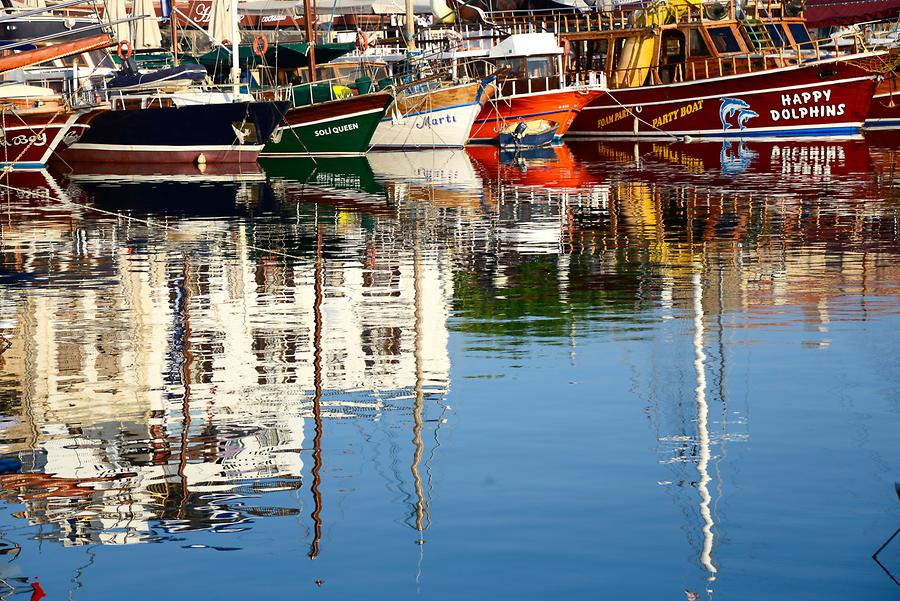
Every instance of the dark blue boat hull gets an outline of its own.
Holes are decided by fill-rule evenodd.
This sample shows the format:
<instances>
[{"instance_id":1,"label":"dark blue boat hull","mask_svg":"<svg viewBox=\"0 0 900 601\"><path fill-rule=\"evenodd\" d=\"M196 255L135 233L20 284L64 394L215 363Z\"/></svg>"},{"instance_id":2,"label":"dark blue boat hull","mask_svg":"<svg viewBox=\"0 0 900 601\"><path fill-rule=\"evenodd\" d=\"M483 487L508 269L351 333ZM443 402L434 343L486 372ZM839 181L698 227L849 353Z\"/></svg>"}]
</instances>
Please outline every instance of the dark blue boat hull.
<instances>
[{"instance_id":1,"label":"dark blue boat hull","mask_svg":"<svg viewBox=\"0 0 900 601\"><path fill-rule=\"evenodd\" d=\"M89 128L78 141L69 146L62 154L63 159L70 162L128 162L145 163L152 162L171 163L194 162L254 162L260 150L281 122L288 106L287 102L238 102L157 108L137 108L121 110L98 109L82 118Z\"/></svg>"}]
</instances>

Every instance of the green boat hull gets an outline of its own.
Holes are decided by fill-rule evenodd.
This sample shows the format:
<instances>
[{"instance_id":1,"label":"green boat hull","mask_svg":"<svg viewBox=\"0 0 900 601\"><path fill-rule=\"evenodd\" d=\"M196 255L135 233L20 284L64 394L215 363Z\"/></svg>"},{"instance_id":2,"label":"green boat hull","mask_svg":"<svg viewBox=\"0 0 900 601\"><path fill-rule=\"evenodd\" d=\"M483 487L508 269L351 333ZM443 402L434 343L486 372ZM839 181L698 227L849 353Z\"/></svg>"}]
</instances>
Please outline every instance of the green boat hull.
<instances>
[{"instance_id":1,"label":"green boat hull","mask_svg":"<svg viewBox=\"0 0 900 601\"><path fill-rule=\"evenodd\" d=\"M286 115L284 124L277 129L273 139L266 144L260 156L267 157L312 156L340 156L363 155L368 150L376 129L392 100L389 94L375 93L310 105L291 108Z\"/></svg>"}]
</instances>

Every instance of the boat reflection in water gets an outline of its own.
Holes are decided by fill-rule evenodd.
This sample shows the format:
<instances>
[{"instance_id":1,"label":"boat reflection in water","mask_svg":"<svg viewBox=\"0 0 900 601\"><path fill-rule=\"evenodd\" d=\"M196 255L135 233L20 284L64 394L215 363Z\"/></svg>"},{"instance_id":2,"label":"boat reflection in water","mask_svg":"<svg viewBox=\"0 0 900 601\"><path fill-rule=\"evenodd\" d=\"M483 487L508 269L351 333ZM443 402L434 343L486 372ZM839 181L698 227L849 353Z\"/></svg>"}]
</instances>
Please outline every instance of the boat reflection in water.
<instances>
[{"instance_id":1,"label":"boat reflection in water","mask_svg":"<svg viewBox=\"0 0 900 601\"><path fill-rule=\"evenodd\" d=\"M479 202L482 182L476 173L467 151L460 149L441 149L427 152L373 152L366 156L377 179L387 187L389 198L394 202L412 201L421 202L443 207L466 206Z\"/></svg>"},{"instance_id":2,"label":"boat reflection in water","mask_svg":"<svg viewBox=\"0 0 900 601\"><path fill-rule=\"evenodd\" d=\"M415 583L454 586L442 570L424 571L431 546L490 566L490 580L473 567L472 580L489 596L503 596L495 580L526 595L513 573L611 561L634 571L626 580L649 598L662 587L704 596L748 584L739 566L746 547L742 477L750 433L750 396L736 366L748 365L746 334L797 321L804 350L829 348L835 311L849 312L848 290L865 300L868 320L886 310L900 286L892 151L852 139L844 142L579 143L512 155L493 148L413 153L373 153L357 160L279 161L257 173L168 176L113 173L28 174L5 194L6 215L0 249L6 282L0 301L0 431L7 533L29 575L41 561L34 540L53 540L67 546L161 542L187 548L244 549L248 566L258 570L251 548L291 558L291 566L272 560L276 596L320 575L296 565L297 548L343 587L387 577L406 584L413 562L428 575ZM632 403L588 403L573 381L564 398L574 411L555 411L527 371L576 369L594 344L611 347L603 386ZM518 537L524 529L533 540L562 536L553 556L536 560L521 548L515 568L493 561L496 536ZM479 440L475 416L488 416L491 445L472 465L449 465L449 458L475 458L452 439ZM609 545L583 545L565 526L576 514L586 537L608 536ZM599 466L617 482L614 492L589 487ZM571 569L572 587L594 591L597 577ZM431 524L434 493L442 495L443 529ZM520 376L476 371L514 363ZM452 358L456 400L469 414L450 412ZM480 485L490 461L503 482ZM60 591L69 585L67 575L41 575ZM660 577L640 578L649 552ZM349 561L362 573L359 579L341 580ZM96 571L78 577L105 584L108 575ZM545 436L523 428L537 416ZM604 365L574 372L587 379ZM613 368L627 374L620 390ZM523 455L529 476L518 480ZM632 531L655 536L650 546ZM146 550L164 563L166 551Z\"/></svg>"},{"instance_id":3,"label":"boat reflection in water","mask_svg":"<svg viewBox=\"0 0 900 601\"><path fill-rule=\"evenodd\" d=\"M258 505L249 500L261 494L300 488L308 419L380 419L393 412L423 414L422 400L447 393L446 309L449 292L439 256L397 252L361 229L342 224L339 235L367 239L352 256L328 259L322 257L322 223L310 232L318 240L312 257L253 245L246 225L211 228L208 220L183 219L161 233L143 223L122 224L104 214L75 232L78 245L70 245L63 226L46 246L60 261L50 269L52 277L39 291L27 289L4 304L4 332L12 344L3 355L6 395L21 399L18 415L7 420L4 453L22 461L22 469L0 476L8 500L23 503L30 523L51 525L40 536L69 544L147 542L175 532L200 529L234 533L250 527L253 517L298 514L298 507ZM71 174L72 183L107 209L113 201L105 197L108 174ZM163 195L174 185L188 186L181 199L194 198L205 186L217 186L220 203L231 186L175 184L165 178ZM7 235L3 252L29 256L34 250ZM129 184L107 189L127 197ZM80 288L76 303L66 281Z\"/></svg>"}]
</instances>

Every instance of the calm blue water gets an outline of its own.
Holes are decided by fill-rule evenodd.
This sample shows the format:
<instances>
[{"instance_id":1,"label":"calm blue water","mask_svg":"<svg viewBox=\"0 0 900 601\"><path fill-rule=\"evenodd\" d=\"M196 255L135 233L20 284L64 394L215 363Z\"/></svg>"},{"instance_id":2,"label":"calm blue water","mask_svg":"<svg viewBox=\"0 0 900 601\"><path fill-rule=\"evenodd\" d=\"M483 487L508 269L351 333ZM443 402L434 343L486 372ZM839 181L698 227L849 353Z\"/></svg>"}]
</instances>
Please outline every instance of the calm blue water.
<instances>
[{"instance_id":1,"label":"calm blue water","mask_svg":"<svg viewBox=\"0 0 900 601\"><path fill-rule=\"evenodd\" d=\"M900 537L871 557L899 526L897 430L900 420L900 203L895 148L874 141L666 145L581 142L523 157L499 156L495 150L377 155L355 161L275 162L242 174L194 171L161 177L121 172L16 174L5 189L0 237L0 463L0 599L29 599L37 582L50 599L540 599L892 599L900 587Z\"/></svg>"}]
</instances>

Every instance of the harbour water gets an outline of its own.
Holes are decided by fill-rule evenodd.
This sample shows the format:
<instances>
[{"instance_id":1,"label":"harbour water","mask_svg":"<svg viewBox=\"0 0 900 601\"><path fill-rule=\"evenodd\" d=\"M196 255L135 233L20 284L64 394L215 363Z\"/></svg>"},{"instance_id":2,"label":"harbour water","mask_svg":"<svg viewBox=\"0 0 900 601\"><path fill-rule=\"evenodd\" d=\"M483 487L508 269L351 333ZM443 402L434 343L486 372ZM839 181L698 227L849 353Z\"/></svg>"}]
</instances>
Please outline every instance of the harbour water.
<instances>
[{"instance_id":1,"label":"harbour water","mask_svg":"<svg viewBox=\"0 0 900 601\"><path fill-rule=\"evenodd\" d=\"M0 599L21 599L42 589L49 599L587 599L892 599L898 594L900 538L872 556L900 525L896 436L900 412L900 178L892 140L714 143L579 142L515 157L492 148L416 153L371 153L367 158L311 161L276 160L239 174L192 168L163 176L106 166L101 171L12 174L4 187L0 250L0 454Z\"/></svg>"}]
</instances>

